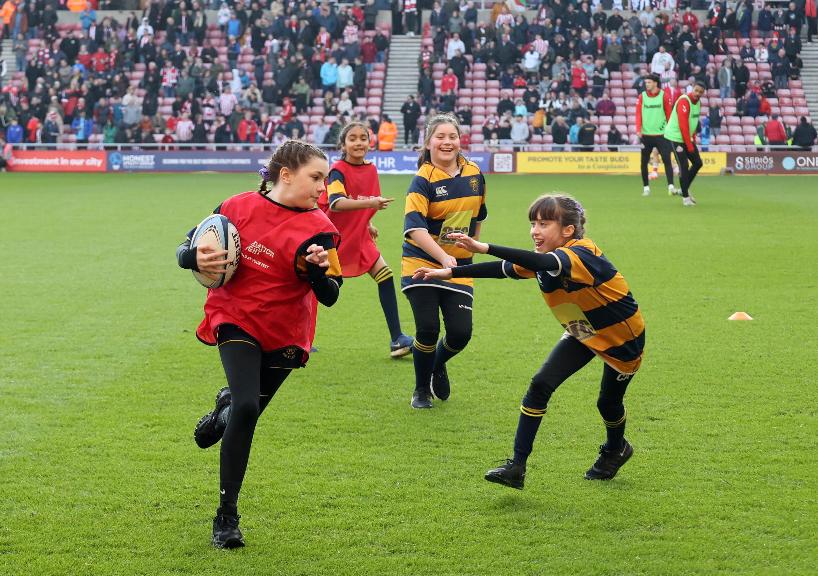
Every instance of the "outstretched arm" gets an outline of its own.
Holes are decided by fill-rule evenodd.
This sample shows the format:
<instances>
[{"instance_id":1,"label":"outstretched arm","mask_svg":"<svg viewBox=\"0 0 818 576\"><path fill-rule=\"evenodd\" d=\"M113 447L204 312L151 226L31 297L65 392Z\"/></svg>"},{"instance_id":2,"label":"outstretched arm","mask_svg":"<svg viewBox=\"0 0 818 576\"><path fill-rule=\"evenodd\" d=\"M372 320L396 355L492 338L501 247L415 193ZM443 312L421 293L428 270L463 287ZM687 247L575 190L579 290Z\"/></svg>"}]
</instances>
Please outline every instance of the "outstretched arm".
<instances>
[{"instance_id":1,"label":"outstretched arm","mask_svg":"<svg viewBox=\"0 0 818 576\"><path fill-rule=\"evenodd\" d=\"M457 246L476 253L489 254L533 272L546 271L556 271L560 269L560 262L553 253L542 254L531 251L488 244L476 240L464 234L454 232L449 234L448 238L454 240Z\"/></svg>"}]
</instances>

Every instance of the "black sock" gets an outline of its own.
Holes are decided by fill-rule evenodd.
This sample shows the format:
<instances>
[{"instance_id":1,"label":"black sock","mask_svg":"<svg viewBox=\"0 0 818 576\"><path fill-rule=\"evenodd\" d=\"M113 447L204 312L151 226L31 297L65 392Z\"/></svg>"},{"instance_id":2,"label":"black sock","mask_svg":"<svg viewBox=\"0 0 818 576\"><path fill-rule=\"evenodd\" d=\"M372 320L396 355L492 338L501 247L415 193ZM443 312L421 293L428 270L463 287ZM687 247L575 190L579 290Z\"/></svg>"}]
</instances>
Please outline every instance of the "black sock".
<instances>
[{"instance_id":1,"label":"black sock","mask_svg":"<svg viewBox=\"0 0 818 576\"><path fill-rule=\"evenodd\" d=\"M437 345L435 353L434 369L436 370L445 364L450 359L458 354L462 350L455 350L447 345L445 335Z\"/></svg>"},{"instance_id":2,"label":"black sock","mask_svg":"<svg viewBox=\"0 0 818 576\"><path fill-rule=\"evenodd\" d=\"M607 450L621 450L624 442L624 435L626 424L626 412L624 406L622 406L619 418L615 418L616 414L607 414L602 418L606 428L607 440L605 446ZM611 420L606 419L610 416Z\"/></svg>"},{"instance_id":3,"label":"black sock","mask_svg":"<svg viewBox=\"0 0 818 576\"><path fill-rule=\"evenodd\" d=\"M391 340L394 341L402 334L401 329L393 276L391 268L385 266L376 274L374 278L377 283L378 287L379 298L390 334Z\"/></svg>"},{"instance_id":4,"label":"black sock","mask_svg":"<svg viewBox=\"0 0 818 576\"><path fill-rule=\"evenodd\" d=\"M543 409L538 409L521 406L521 410L514 442L514 463L518 465L525 466L528 457L532 451L535 438L543 416L547 410Z\"/></svg>"},{"instance_id":5,"label":"black sock","mask_svg":"<svg viewBox=\"0 0 818 576\"><path fill-rule=\"evenodd\" d=\"M435 360L435 346L422 344L416 338L412 348L416 381L415 390L421 390L430 391L430 382Z\"/></svg>"}]
</instances>

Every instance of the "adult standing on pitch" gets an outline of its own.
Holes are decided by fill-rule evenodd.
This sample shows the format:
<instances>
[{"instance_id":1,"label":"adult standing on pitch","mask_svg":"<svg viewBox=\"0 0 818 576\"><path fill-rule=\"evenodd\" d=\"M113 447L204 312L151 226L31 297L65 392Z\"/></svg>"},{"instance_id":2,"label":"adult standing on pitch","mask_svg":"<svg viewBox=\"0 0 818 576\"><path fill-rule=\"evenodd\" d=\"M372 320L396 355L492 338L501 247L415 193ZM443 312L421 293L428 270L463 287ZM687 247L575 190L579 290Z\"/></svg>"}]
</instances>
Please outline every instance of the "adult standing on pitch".
<instances>
[{"instance_id":1,"label":"adult standing on pitch","mask_svg":"<svg viewBox=\"0 0 818 576\"><path fill-rule=\"evenodd\" d=\"M648 196L650 192L648 170L651 154L654 149L658 150L663 162L668 185L668 191L671 195L675 193L673 168L671 160L671 146L665 138L664 133L668 118L673 108L673 103L669 91L660 88L660 78L655 74L650 74L644 78L646 90L639 95L636 106L636 119L637 131L642 143L641 157L640 162L643 185L643 196Z\"/></svg>"},{"instance_id":2,"label":"adult standing on pitch","mask_svg":"<svg viewBox=\"0 0 818 576\"><path fill-rule=\"evenodd\" d=\"M680 183L683 199L683 206L693 206L697 203L689 193L689 189L696 175L701 168L703 164L699 151L695 143L695 134L697 130L699 121L701 104L700 100L706 89L704 83L697 81L689 94L682 95L675 103L663 135L671 144L680 172Z\"/></svg>"},{"instance_id":3,"label":"adult standing on pitch","mask_svg":"<svg viewBox=\"0 0 818 576\"><path fill-rule=\"evenodd\" d=\"M314 298L326 306L332 306L338 298L342 275L337 254L338 232L324 213L315 206L329 172L327 158L321 150L304 142L288 141L277 148L267 166L261 170L262 182L259 190L239 194L224 201L215 212L230 218L240 233L244 251L240 268L228 284L208 291L204 307L205 317L197 329L197 336L204 344L217 345L229 387L216 395L216 408L200 420L195 431L196 442L203 448L214 444L222 437L220 461L220 504L213 522L212 544L220 549L245 546L239 526L237 503L247 466L257 420L292 370L304 366L308 360L315 320L313 305ZM180 267L212 274L224 273L226 251L219 251L207 246L189 246L192 233L176 252ZM222 422L229 404L229 418Z\"/></svg>"}]
</instances>

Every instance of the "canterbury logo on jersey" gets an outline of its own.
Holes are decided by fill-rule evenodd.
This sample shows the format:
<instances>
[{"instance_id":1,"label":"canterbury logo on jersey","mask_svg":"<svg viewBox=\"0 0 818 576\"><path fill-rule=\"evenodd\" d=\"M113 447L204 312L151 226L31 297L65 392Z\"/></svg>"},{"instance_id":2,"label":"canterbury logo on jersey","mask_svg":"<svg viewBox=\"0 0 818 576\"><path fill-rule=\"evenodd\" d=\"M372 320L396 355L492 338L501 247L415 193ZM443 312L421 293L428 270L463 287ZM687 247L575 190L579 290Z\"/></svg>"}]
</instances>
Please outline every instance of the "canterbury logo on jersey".
<instances>
[{"instance_id":1,"label":"canterbury logo on jersey","mask_svg":"<svg viewBox=\"0 0 818 576\"><path fill-rule=\"evenodd\" d=\"M448 195L448 191L445 185L444 186L440 186L435 189L435 194L437 198L443 197Z\"/></svg>"}]
</instances>

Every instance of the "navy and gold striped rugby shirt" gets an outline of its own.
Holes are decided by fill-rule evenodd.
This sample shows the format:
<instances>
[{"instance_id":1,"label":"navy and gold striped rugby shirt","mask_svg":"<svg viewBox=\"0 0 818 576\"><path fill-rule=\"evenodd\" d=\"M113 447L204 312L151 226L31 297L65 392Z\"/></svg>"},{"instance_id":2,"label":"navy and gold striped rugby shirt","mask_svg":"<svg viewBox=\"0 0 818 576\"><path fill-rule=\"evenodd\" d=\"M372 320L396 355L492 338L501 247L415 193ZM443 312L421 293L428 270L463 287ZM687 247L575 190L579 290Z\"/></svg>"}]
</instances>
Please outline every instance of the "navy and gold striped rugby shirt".
<instances>
[{"instance_id":1,"label":"navy and gold striped rugby shirt","mask_svg":"<svg viewBox=\"0 0 818 576\"><path fill-rule=\"evenodd\" d=\"M474 236L477 222L482 222L487 216L485 201L486 190L485 179L477 165L461 156L458 160L461 172L454 177L427 162L419 168L409 187L406 197L401 280L402 291L419 286L432 286L473 295L473 278L454 278L448 281L432 280L413 280L412 275L419 267L441 268L440 263L411 240L409 233L415 230L426 229L434 241L448 254L456 258L458 265L471 264L473 253L455 246L454 241L445 239L445 235L451 232L460 232Z\"/></svg>"},{"instance_id":2,"label":"navy and gold striped rugby shirt","mask_svg":"<svg viewBox=\"0 0 818 576\"><path fill-rule=\"evenodd\" d=\"M535 273L504 261L503 270L507 276L518 279L536 277L545 301L567 333L576 338L599 356L614 369L623 374L634 374L641 364L645 340L645 325L639 308L623 276L614 267L592 240L585 238L572 240L552 252L559 260L560 269L556 271Z\"/></svg>"}]
</instances>

